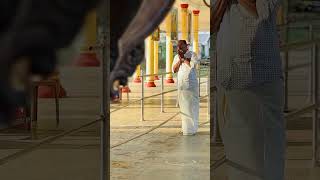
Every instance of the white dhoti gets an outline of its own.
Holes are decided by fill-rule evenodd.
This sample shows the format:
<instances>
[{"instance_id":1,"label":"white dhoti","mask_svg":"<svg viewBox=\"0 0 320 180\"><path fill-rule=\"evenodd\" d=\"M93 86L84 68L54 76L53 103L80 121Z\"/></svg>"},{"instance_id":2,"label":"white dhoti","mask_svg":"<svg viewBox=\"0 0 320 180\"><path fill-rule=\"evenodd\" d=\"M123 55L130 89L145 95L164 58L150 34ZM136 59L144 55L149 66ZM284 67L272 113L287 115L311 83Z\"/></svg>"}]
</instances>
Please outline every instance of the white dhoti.
<instances>
[{"instance_id":1,"label":"white dhoti","mask_svg":"<svg viewBox=\"0 0 320 180\"><path fill-rule=\"evenodd\" d=\"M178 104L180 109L180 113L182 122L182 131L184 135L191 135L196 133L198 129L199 113L199 95L198 82L196 74L195 65L199 62L195 54L191 52L188 53L192 53L191 61L190 62L190 66L184 63L179 67L178 75L177 79L178 83ZM179 57L180 56L176 55L173 62L173 67L179 61Z\"/></svg>"},{"instance_id":2,"label":"white dhoti","mask_svg":"<svg viewBox=\"0 0 320 180\"><path fill-rule=\"evenodd\" d=\"M182 123L182 131L184 135L194 134L196 133L198 129L199 113L199 101L198 84L196 81L191 87L184 89L186 85L181 85L179 91L178 100L179 102L180 112Z\"/></svg>"}]
</instances>

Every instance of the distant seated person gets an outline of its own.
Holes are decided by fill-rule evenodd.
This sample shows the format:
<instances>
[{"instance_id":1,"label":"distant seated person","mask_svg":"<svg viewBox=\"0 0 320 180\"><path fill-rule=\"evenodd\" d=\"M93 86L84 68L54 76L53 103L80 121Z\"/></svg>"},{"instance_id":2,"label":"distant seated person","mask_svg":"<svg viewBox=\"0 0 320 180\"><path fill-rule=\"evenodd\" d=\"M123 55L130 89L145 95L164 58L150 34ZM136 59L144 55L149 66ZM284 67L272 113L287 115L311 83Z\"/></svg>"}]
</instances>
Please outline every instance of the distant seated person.
<instances>
[{"instance_id":1,"label":"distant seated person","mask_svg":"<svg viewBox=\"0 0 320 180\"><path fill-rule=\"evenodd\" d=\"M178 79L178 101L180 109L180 113L182 121L182 131L183 135L195 135L198 129L199 109L199 94L198 89L199 83L198 85L197 75L195 67L200 62L197 56L193 51L189 51L187 42L184 40L179 40L177 49L178 53L174 58L172 72L177 73Z\"/></svg>"}]
</instances>

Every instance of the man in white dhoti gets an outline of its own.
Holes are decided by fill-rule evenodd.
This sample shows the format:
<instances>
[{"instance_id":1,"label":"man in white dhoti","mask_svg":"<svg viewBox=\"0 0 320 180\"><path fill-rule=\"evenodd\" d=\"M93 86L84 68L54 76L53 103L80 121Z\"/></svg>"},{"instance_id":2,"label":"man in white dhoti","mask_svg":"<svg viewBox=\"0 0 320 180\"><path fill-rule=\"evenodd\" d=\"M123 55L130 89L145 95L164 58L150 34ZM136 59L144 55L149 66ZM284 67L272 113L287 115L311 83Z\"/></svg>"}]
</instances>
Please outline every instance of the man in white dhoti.
<instances>
[{"instance_id":1,"label":"man in white dhoti","mask_svg":"<svg viewBox=\"0 0 320 180\"><path fill-rule=\"evenodd\" d=\"M180 113L182 121L182 131L183 135L195 135L198 129L199 109L199 100L198 83L196 69L195 70L196 65L199 61L195 53L188 50L188 44L183 40L178 40L178 54L174 58L172 71L175 73L178 73L178 98L180 110Z\"/></svg>"}]
</instances>

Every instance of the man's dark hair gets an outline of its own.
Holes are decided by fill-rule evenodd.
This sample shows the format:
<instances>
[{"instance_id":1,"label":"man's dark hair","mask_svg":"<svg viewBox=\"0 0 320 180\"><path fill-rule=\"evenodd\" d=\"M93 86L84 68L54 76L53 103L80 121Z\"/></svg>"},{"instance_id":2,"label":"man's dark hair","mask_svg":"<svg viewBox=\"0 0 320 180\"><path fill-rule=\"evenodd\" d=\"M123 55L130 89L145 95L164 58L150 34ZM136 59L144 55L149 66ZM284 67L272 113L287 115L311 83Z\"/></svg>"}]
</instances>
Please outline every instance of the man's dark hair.
<instances>
[{"instance_id":1,"label":"man's dark hair","mask_svg":"<svg viewBox=\"0 0 320 180\"><path fill-rule=\"evenodd\" d=\"M187 44L186 40L179 40L177 44L177 45L179 48L183 45L187 45Z\"/></svg>"}]
</instances>

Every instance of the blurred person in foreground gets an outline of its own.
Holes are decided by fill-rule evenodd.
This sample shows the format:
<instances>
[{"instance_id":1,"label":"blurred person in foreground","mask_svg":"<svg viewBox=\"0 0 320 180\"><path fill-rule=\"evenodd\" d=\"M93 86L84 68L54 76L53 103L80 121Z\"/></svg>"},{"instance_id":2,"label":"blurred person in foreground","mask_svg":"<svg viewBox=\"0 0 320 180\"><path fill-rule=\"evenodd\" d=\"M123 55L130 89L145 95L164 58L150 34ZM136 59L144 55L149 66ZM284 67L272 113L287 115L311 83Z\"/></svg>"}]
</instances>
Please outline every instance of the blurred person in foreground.
<instances>
[{"instance_id":1,"label":"blurred person in foreground","mask_svg":"<svg viewBox=\"0 0 320 180\"><path fill-rule=\"evenodd\" d=\"M193 52L188 50L188 43L184 40L178 40L177 50L178 54L174 58L172 72L177 73L178 83L178 102L180 110L180 113L182 121L182 131L183 135L195 135L198 129L199 113L199 100L198 83L196 70L196 66L199 61L196 54Z\"/></svg>"},{"instance_id":2,"label":"blurred person in foreground","mask_svg":"<svg viewBox=\"0 0 320 180\"><path fill-rule=\"evenodd\" d=\"M284 93L279 43L276 22L277 8L281 0L217 0L211 13L211 31L217 35L216 48L217 67L218 105L218 123L226 154L228 169L228 176L229 180L284 180L285 158L285 126L283 114Z\"/></svg>"}]
</instances>

